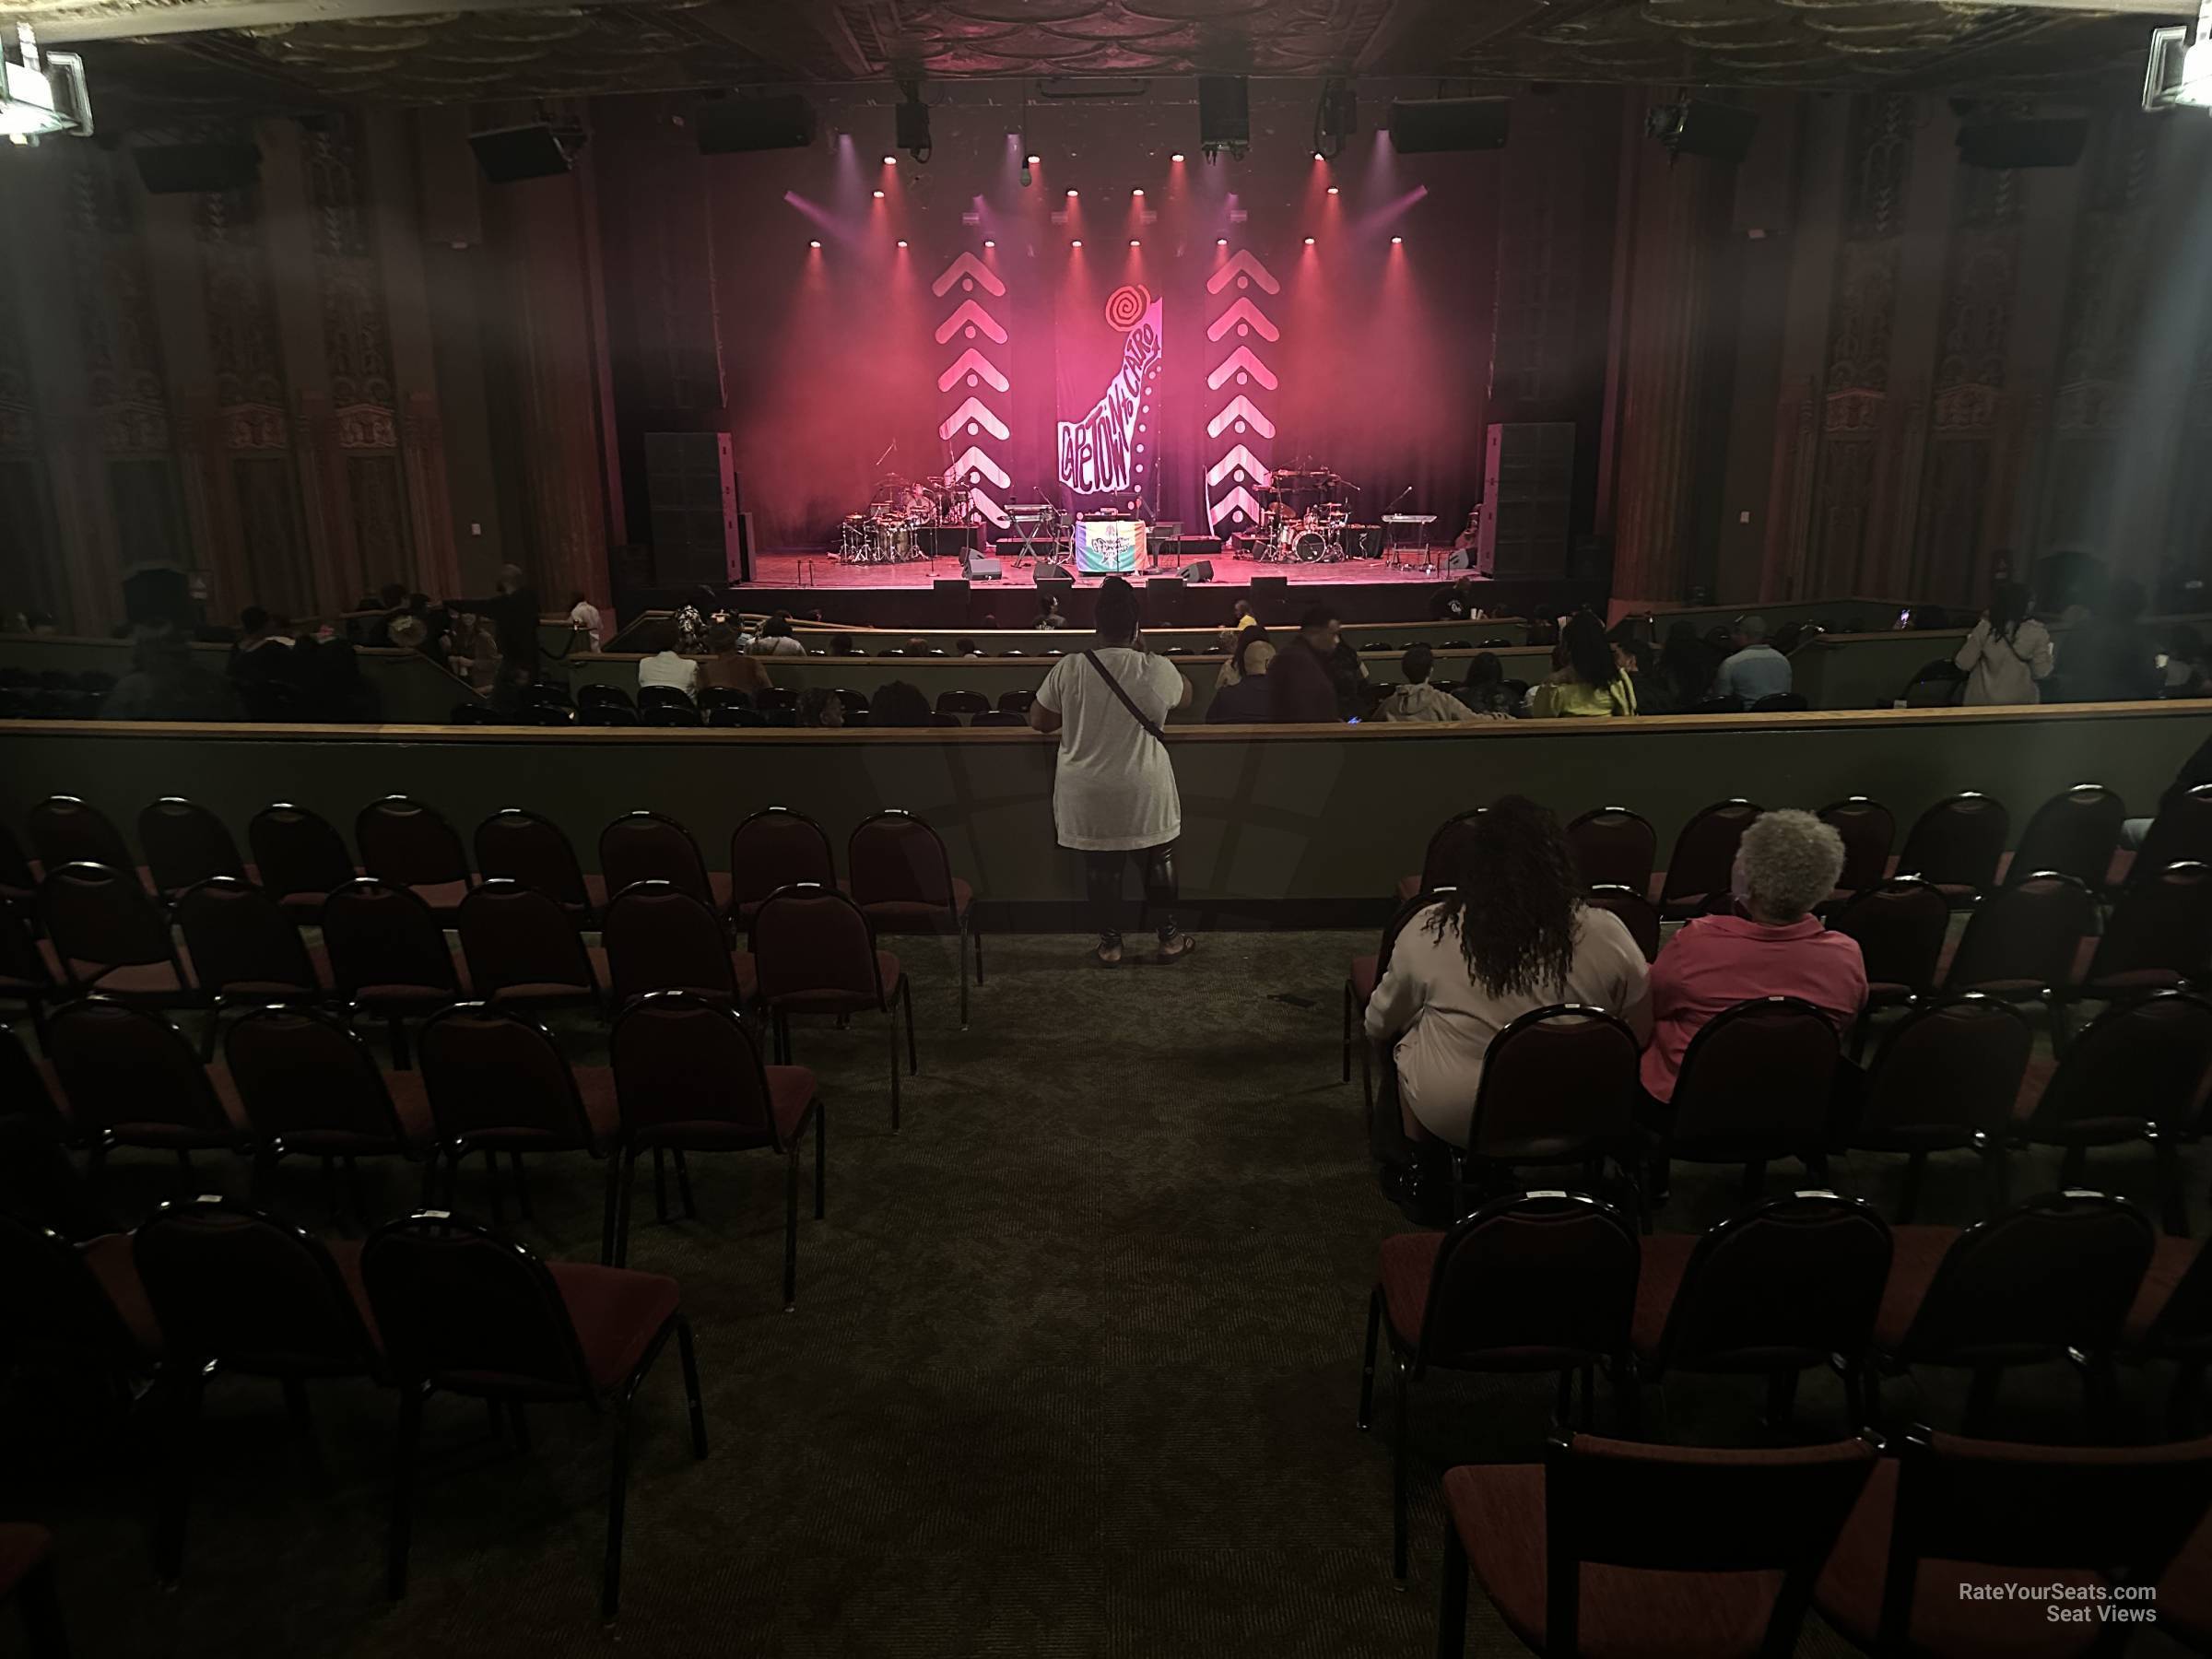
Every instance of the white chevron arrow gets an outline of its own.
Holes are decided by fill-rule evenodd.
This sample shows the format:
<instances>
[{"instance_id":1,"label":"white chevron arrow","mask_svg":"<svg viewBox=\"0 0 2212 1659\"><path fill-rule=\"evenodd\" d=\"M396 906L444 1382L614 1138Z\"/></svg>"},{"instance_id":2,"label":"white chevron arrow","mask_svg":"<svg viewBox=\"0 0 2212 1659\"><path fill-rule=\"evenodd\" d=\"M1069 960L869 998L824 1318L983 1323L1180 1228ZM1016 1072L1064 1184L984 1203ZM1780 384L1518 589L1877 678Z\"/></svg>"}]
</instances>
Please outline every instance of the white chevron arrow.
<instances>
[{"instance_id":1,"label":"white chevron arrow","mask_svg":"<svg viewBox=\"0 0 2212 1659\"><path fill-rule=\"evenodd\" d=\"M968 481L968 474L977 473L990 480L1003 489L1010 487L1010 477L979 448L971 445L947 470L945 477L947 483L955 485Z\"/></svg>"},{"instance_id":2,"label":"white chevron arrow","mask_svg":"<svg viewBox=\"0 0 2212 1659\"><path fill-rule=\"evenodd\" d=\"M949 440L959 428L971 421L1001 441L1006 440L1010 434L1007 426L978 399L971 395L939 428L941 439Z\"/></svg>"},{"instance_id":3,"label":"white chevron arrow","mask_svg":"<svg viewBox=\"0 0 2212 1659\"><path fill-rule=\"evenodd\" d=\"M935 337L937 343L946 344L963 325L973 325L997 343L1004 344L1007 338L1006 331L973 300L965 300L936 330Z\"/></svg>"},{"instance_id":4,"label":"white chevron arrow","mask_svg":"<svg viewBox=\"0 0 2212 1659\"><path fill-rule=\"evenodd\" d=\"M941 298L947 292L955 281L964 276L972 279L994 296L1003 296L1006 291L1004 282L971 253L961 253L933 284L933 294Z\"/></svg>"},{"instance_id":5,"label":"white chevron arrow","mask_svg":"<svg viewBox=\"0 0 2212 1659\"><path fill-rule=\"evenodd\" d=\"M1241 324L1247 324L1264 339L1273 343L1280 338L1278 328L1262 313L1248 297L1241 297L1234 304L1221 313L1208 328L1207 336L1210 341L1219 341L1231 327Z\"/></svg>"},{"instance_id":6,"label":"white chevron arrow","mask_svg":"<svg viewBox=\"0 0 2212 1659\"><path fill-rule=\"evenodd\" d=\"M1010 526L1010 518L998 503L978 488L971 488L968 497L971 507L990 522L1003 529Z\"/></svg>"},{"instance_id":7,"label":"white chevron arrow","mask_svg":"<svg viewBox=\"0 0 2212 1659\"><path fill-rule=\"evenodd\" d=\"M1208 524L1217 528L1234 511L1241 511L1243 523L1248 525L1256 524L1262 517L1258 503L1247 489L1240 487L1233 489L1220 500L1209 505Z\"/></svg>"},{"instance_id":8,"label":"white chevron arrow","mask_svg":"<svg viewBox=\"0 0 2212 1659\"><path fill-rule=\"evenodd\" d=\"M1207 427L1208 436L1217 438L1234 421L1242 420L1262 436L1272 439L1276 434L1276 429L1246 395L1239 394L1212 418Z\"/></svg>"},{"instance_id":9,"label":"white chevron arrow","mask_svg":"<svg viewBox=\"0 0 2212 1659\"><path fill-rule=\"evenodd\" d=\"M1218 486L1236 470L1242 469L1247 481L1261 488L1266 487L1271 479L1271 472L1241 442L1226 454L1206 476L1208 486Z\"/></svg>"},{"instance_id":10,"label":"white chevron arrow","mask_svg":"<svg viewBox=\"0 0 2212 1659\"><path fill-rule=\"evenodd\" d=\"M1002 394L1008 389L1010 383L1006 376L977 349L969 348L938 379L939 391L947 391L966 375L972 373Z\"/></svg>"},{"instance_id":11,"label":"white chevron arrow","mask_svg":"<svg viewBox=\"0 0 2212 1659\"><path fill-rule=\"evenodd\" d=\"M1218 294L1235 276L1246 275L1267 294L1273 295L1280 292L1280 285L1258 260L1247 251L1239 250L1208 279L1207 289L1210 294Z\"/></svg>"},{"instance_id":12,"label":"white chevron arrow","mask_svg":"<svg viewBox=\"0 0 2212 1659\"><path fill-rule=\"evenodd\" d=\"M1208 376L1207 383L1210 389L1218 390L1232 374L1240 371L1247 373L1264 388L1271 391L1277 388L1278 382L1275 375L1245 347L1240 347Z\"/></svg>"}]
</instances>

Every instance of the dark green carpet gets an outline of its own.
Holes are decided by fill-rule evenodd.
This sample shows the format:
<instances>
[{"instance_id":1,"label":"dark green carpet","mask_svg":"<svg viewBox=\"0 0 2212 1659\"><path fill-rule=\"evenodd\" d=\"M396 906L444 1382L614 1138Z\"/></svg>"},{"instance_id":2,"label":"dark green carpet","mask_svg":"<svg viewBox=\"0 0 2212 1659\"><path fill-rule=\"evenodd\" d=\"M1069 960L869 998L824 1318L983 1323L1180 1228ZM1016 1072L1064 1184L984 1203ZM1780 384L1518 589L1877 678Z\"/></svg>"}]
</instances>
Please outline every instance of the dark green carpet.
<instances>
[{"instance_id":1,"label":"dark green carpet","mask_svg":"<svg viewBox=\"0 0 2212 1659\"><path fill-rule=\"evenodd\" d=\"M1549 1379L1437 1380L1417 1394L1414 1582L1402 1595L1389 1583L1388 1391L1372 1437L1354 1430L1359 1343L1379 1239L1407 1225L1378 1194L1363 1150L1358 1086L1337 1083L1337 998L1352 935L1213 935L1192 963L1097 971L1075 938L993 939L971 1031L957 1032L949 944L896 941L918 972L923 1073L909 1083L903 1132L890 1135L880 1028L801 1030L800 1058L820 1071L830 1109L829 1219L801 1219L798 1312L780 1311L782 1171L766 1154L692 1159L700 1220L660 1228L641 1178L632 1265L677 1275L698 1331L712 1455L690 1461L673 1348L644 1386L634 1441L623 1614L611 1632L596 1618L607 1438L582 1411L537 1410L529 1454L494 1437L477 1404L433 1402L407 1599L394 1608L382 1590L391 1395L334 1384L314 1396L337 1490L318 1500L289 1457L277 1391L241 1381L211 1389L183 1587L163 1594L149 1576L141 1527L150 1441L124 1433L105 1403L38 1397L41 1424L9 1416L0 1512L50 1521L60 1534L63 1592L80 1653L95 1655L1422 1655L1432 1647L1441 1463L1531 1456L1546 1428ZM541 1252L589 1259L597 1250L599 1170L579 1157L533 1166L538 1219L512 1230ZM1664 1420L1675 1438L1758 1443L1756 1387L1690 1380L1667 1388ZM2019 1434L2078 1435L2077 1394L2058 1372L2007 1395L2007 1427ZM1728 1212L1733 1180L1682 1171L1665 1227L1700 1226ZM156 1160L119 1168L112 1194L126 1215L171 1191L175 1171ZM1964 1166L1931 1177L1924 1219L1963 1218L1974 1192ZM1799 1408L1806 1438L1841 1431L1841 1390L1808 1380ZM1892 1406L1955 1423L1962 1394L1941 1378L1923 1395L1893 1383ZM2148 1164L2121 1155L2092 1166L2122 1191L2148 1194ZM275 1194L277 1206L314 1221L320 1191L303 1171ZM1476 1594L1472 1651L1520 1652ZM2147 1438L2164 1379L2128 1378L2128 1406ZM1863 1159L1849 1180L1887 1207L1894 1171ZM396 1211L415 1189L396 1170L371 1189ZM579 1059L602 1052L590 1026L568 1026ZM2022 1195L2053 1184L2037 1166L2015 1175ZM462 1183L461 1207L481 1209L480 1168ZM1805 1652L1845 1651L1816 1626Z\"/></svg>"}]
</instances>

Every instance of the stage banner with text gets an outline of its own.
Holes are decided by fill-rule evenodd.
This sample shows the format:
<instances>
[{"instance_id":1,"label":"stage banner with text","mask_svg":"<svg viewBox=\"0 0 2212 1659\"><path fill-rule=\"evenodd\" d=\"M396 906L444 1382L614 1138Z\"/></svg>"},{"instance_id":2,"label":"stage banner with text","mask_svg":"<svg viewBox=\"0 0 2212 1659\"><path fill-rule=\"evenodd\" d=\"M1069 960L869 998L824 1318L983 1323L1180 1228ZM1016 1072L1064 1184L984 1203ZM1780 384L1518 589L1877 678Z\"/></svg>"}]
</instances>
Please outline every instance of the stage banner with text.
<instances>
[{"instance_id":1,"label":"stage banner with text","mask_svg":"<svg viewBox=\"0 0 2212 1659\"><path fill-rule=\"evenodd\" d=\"M1056 477L1078 512L1147 502L1156 495L1151 441L1164 347L1164 300L1138 284L1117 288L1105 303L1103 325L1090 318L1065 321L1057 350ZM1087 337L1066 338L1069 329ZM1119 347L1114 356L1102 348Z\"/></svg>"}]
</instances>

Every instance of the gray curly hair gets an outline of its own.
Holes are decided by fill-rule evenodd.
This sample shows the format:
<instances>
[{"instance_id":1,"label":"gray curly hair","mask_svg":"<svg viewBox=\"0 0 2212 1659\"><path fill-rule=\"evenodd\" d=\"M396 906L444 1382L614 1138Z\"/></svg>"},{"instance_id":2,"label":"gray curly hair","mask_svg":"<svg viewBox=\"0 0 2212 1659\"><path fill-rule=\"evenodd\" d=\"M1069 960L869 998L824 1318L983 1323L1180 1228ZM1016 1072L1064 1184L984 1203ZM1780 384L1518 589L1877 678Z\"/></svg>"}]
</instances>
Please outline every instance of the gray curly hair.
<instances>
[{"instance_id":1,"label":"gray curly hair","mask_svg":"<svg viewBox=\"0 0 2212 1659\"><path fill-rule=\"evenodd\" d=\"M1845 847L1838 831L1808 811L1786 809L1762 813L1744 833L1737 855L1745 889L1754 907L1768 918L1784 922L1797 920L1831 895L1845 861Z\"/></svg>"}]
</instances>

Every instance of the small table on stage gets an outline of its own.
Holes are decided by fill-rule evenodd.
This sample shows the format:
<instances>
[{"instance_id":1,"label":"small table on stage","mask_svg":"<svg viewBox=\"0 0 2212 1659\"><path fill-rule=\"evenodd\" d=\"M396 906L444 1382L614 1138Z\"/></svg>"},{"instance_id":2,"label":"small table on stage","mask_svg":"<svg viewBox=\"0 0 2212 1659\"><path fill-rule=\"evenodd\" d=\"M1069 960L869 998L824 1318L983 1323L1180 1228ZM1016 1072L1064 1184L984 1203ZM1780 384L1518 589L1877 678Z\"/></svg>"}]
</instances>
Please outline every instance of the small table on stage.
<instances>
[{"instance_id":1,"label":"small table on stage","mask_svg":"<svg viewBox=\"0 0 2212 1659\"><path fill-rule=\"evenodd\" d=\"M1135 520L1082 520L1074 525L1074 554L1077 571L1080 574L1134 573L1143 539L1143 525Z\"/></svg>"}]
</instances>

